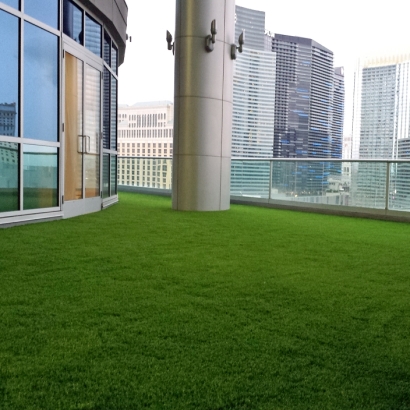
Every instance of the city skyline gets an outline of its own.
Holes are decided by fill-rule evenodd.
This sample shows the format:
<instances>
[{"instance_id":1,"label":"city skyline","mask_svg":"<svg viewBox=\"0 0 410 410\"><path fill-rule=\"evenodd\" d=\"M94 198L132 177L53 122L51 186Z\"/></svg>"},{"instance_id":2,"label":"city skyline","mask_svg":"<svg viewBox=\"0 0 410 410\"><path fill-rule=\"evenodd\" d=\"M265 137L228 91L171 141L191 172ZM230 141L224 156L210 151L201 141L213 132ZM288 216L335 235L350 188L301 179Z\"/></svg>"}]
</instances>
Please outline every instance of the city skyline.
<instances>
[{"instance_id":1,"label":"city skyline","mask_svg":"<svg viewBox=\"0 0 410 410\"><path fill-rule=\"evenodd\" d=\"M345 103L345 135L351 131L351 119L353 103L353 84L354 72L358 58L367 55L403 52L410 48L407 44L405 13L397 12L404 6L400 0L391 0L388 7L384 7L384 3L375 4L367 0L348 6L340 7L330 14L324 12L329 9L328 1L318 0L307 2L299 1L273 5L269 0L237 0L236 5L266 11L266 28L273 33L311 38L334 52L334 65L345 67L346 98ZM166 29L174 35L175 17L175 0L154 0L143 4L129 3L128 33L132 38L132 42L128 42L124 65L120 67L119 103L132 104L139 101L173 100L173 68L174 62L172 54L166 47L165 34Z\"/></svg>"}]
</instances>

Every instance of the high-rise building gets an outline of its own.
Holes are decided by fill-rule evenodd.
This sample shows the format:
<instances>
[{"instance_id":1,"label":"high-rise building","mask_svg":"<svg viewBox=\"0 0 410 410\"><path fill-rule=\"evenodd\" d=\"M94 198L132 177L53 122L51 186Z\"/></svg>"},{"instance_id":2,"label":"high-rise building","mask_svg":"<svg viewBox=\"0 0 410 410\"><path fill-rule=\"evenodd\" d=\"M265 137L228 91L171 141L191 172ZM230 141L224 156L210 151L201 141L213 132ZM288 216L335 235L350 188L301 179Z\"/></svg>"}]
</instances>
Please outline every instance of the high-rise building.
<instances>
[{"instance_id":1,"label":"high-rise building","mask_svg":"<svg viewBox=\"0 0 410 410\"><path fill-rule=\"evenodd\" d=\"M343 70L339 68L335 70L333 66L333 52L313 40L305 38L276 34L271 38L272 44L272 49L276 54L276 79L274 157L283 158L341 158L342 152L342 133L344 98L344 85Z\"/></svg>"},{"instance_id":2,"label":"high-rise building","mask_svg":"<svg viewBox=\"0 0 410 410\"><path fill-rule=\"evenodd\" d=\"M379 158L391 159L400 158L405 151L402 147L408 146L408 141L410 137L410 55L396 55L363 59L359 61L355 76L352 159Z\"/></svg>"},{"instance_id":3,"label":"high-rise building","mask_svg":"<svg viewBox=\"0 0 410 410\"><path fill-rule=\"evenodd\" d=\"M237 40L243 30L245 34L245 44L242 53L238 53L234 67L233 86L233 109L231 158L273 158L274 121L275 101L275 61L276 55L270 51L265 51L265 37L264 33L265 23L265 12L236 6L235 25L235 36ZM262 186L269 175L269 163L257 162L236 162L231 165L231 192L252 195L256 195L261 189L255 181L259 181Z\"/></svg>"},{"instance_id":4,"label":"high-rise building","mask_svg":"<svg viewBox=\"0 0 410 410\"><path fill-rule=\"evenodd\" d=\"M0 103L0 135L7 136L16 136L16 120L17 116L16 103L15 102L11 103Z\"/></svg>"},{"instance_id":5,"label":"high-rise building","mask_svg":"<svg viewBox=\"0 0 410 410\"><path fill-rule=\"evenodd\" d=\"M233 99L232 152L232 157L269 158L273 157L273 141L275 98L275 61L276 55L270 51L265 51L264 41L265 13L261 11L253 10L242 7L236 6L235 25L235 35L237 39L243 30L245 34L245 43L243 53L238 53L234 68Z\"/></svg>"},{"instance_id":6,"label":"high-rise building","mask_svg":"<svg viewBox=\"0 0 410 410\"><path fill-rule=\"evenodd\" d=\"M249 49L265 51L265 12L238 6L235 6L235 39L237 39L243 30L245 33L245 47Z\"/></svg>"},{"instance_id":7,"label":"high-rise building","mask_svg":"<svg viewBox=\"0 0 410 410\"><path fill-rule=\"evenodd\" d=\"M355 77L353 124L352 153L352 159L406 159L410 157L410 55L392 55L366 58L359 60ZM400 208L407 205L408 192L406 186L410 172L409 165L405 163L400 163L389 165L387 170L385 164L377 163L354 163L352 169L352 194L359 206L367 206L370 198L374 207L385 208L386 202L384 188L388 171L390 182L389 200L394 202L396 207Z\"/></svg>"}]
</instances>

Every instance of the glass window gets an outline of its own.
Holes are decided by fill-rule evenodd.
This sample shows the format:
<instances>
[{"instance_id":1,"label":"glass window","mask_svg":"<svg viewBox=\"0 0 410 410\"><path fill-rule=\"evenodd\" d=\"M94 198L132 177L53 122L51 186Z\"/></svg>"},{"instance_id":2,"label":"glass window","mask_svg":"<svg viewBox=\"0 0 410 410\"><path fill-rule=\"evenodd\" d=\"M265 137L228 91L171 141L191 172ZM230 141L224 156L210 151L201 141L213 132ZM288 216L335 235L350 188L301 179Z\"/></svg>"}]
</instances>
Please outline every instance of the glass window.
<instances>
[{"instance_id":1,"label":"glass window","mask_svg":"<svg viewBox=\"0 0 410 410\"><path fill-rule=\"evenodd\" d=\"M85 47L99 57L101 57L101 46L102 28L100 24L99 24L89 16L86 13L85 24Z\"/></svg>"},{"instance_id":2,"label":"glass window","mask_svg":"<svg viewBox=\"0 0 410 410\"><path fill-rule=\"evenodd\" d=\"M8 5L17 9L18 8L19 10L19 0L0 0L7 5Z\"/></svg>"},{"instance_id":3,"label":"glass window","mask_svg":"<svg viewBox=\"0 0 410 410\"><path fill-rule=\"evenodd\" d=\"M110 103L110 79L111 75L108 69L104 68L104 82L103 89L104 93L103 100L103 148L108 149L110 148L110 108L111 110Z\"/></svg>"},{"instance_id":4,"label":"glass window","mask_svg":"<svg viewBox=\"0 0 410 410\"><path fill-rule=\"evenodd\" d=\"M111 149L116 151L117 147L117 81L114 76L111 75Z\"/></svg>"},{"instance_id":5,"label":"glass window","mask_svg":"<svg viewBox=\"0 0 410 410\"><path fill-rule=\"evenodd\" d=\"M19 24L17 18L5 12L0 11L0 57L0 85L0 135L11 136L18 136L18 115L19 75L18 77L19 69Z\"/></svg>"},{"instance_id":6,"label":"glass window","mask_svg":"<svg viewBox=\"0 0 410 410\"><path fill-rule=\"evenodd\" d=\"M58 205L58 149L53 147L38 146L32 145L24 145L23 150L23 166L24 174L23 178L24 182L23 193L23 209L32 209L54 207Z\"/></svg>"},{"instance_id":7,"label":"glass window","mask_svg":"<svg viewBox=\"0 0 410 410\"><path fill-rule=\"evenodd\" d=\"M56 29L58 29L58 19L59 13L58 8L59 0L25 0L24 5L24 9L25 13L31 16Z\"/></svg>"},{"instance_id":8,"label":"glass window","mask_svg":"<svg viewBox=\"0 0 410 410\"><path fill-rule=\"evenodd\" d=\"M111 162L111 182L110 186L111 196L116 195L117 193L117 156L113 155L112 154L110 158Z\"/></svg>"},{"instance_id":9,"label":"glass window","mask_svg":"<svg viewBox=\"0 0 410 410\"><path fill-rule=\"evenodd\" d=\"M19 191L18 193L19 169L18 144L6 142L0 142L0 212L15 211L19 209Z\"/></svg>"},{"instance_id":10,"label":"glass window","mask_svg":"<svg viewBox=\"0 0 410 410\"><path fill-rule=\"evenodd\" d=\"M110 53L111 47L111 39L107 33L105 33L104 36L104 55L103 57L108 66L111 66L111 57Z\"/></svg>"},{"instance_id":11,"label":"glass window","mask_svg":"<svg viewBox=\"0 0 410 410\"><path fill-rule=\"evenodd\" d=\"M103 176L102 174L103 182L103 190L102 195L103 193L103 198L106 198L110 196L110 189L109 185L110 181L110 158L109 154L103 154Z\"/></svg>"},{"instance_id":12,"label":"glass window","mask_svg":"<svg viewBox=\"0 0 410 410\"><path fill-rule=\"evenodd\" d=\"M40 140L54 141L58 141L58 38L52 34L33 25L26 22L25 27L24 60L24 137Z\"/></svg>"},{"instance_id":13,"label":"glass window","mask_svg":"<svg viewBox=\"0 0 410 410\"><path fill-rule=\"evenodd\" d=\"M82 45L84 44L83 31L83 13L81 9L74 4L69 0L64 0L63 9L63 32L68 36L78 43Z\"/></svg>"},{"instance_id":14,"label":"glass window","mask_svg":"<svg viewBox=\"0 0 410 410\"><path fill-rule=\"evenodd\" d=\"M113 71L114 71L116 75L117 73L118 53L118 49L113 45L112 44L111 53L111 67Z\"/></svg>"}]
</instances>

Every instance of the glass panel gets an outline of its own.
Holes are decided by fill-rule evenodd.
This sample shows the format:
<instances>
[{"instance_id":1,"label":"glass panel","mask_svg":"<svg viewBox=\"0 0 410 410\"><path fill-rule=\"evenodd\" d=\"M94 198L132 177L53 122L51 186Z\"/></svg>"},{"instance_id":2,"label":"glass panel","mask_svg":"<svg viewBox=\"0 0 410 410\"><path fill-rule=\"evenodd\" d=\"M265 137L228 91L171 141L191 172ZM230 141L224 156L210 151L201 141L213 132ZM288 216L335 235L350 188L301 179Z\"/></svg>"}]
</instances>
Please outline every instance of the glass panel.
<instances>
[{"instance_id":1,"label":"glass panel","mask_svg":"<svg viewBox=\"0 0 410 410\"><path fill-rule=\"evenodd\" d=\"M99 149L101 112L100 111L101 93L100 72L97 70L87 65L86 67L85 88L85 96L84 100L85 104L84 142L85 164L85 180L86 198L100 196L99 187L100 189Z\"/></svg>"},{"instance_id":2,"label":"glass panel","mask_svg":"<svg viewBox=\"0 0 410 410\"><path fill-rule=\"evenodd\" d=\"M18 9L20 9L19 4L19 0L1 0L1 2L5 3L5 4L15 8Z\"/></svg>"},{"instance_id":3,"label":"glass panel","mask_svg":"<svg viewBox=\"0 0 410 410\"><path fill-rule=\"evenodd\" d=\"M82 90L83 84L83 63L79 60L66 52L65 63L65 172L64 197L65 201L80 199L83 197L83 186L82 182L83 174L82 154L83 148L83 116L82 112L83 102L83 94Z\"/></svg>"},{"instance_id":4,"label":"glass panel","mask_svg":"<svg viewBox=\"0 0 410 410\"><path fill-rule=\"evenodd\" d=\"M152 188L171 189L172 187L172 159L133 158L126 158L120 157L118 160L118 167L117 176L119 185L125 185ZM264 180L268 183L268 178Z\"/></svg>"},{"instance_id":5,"label":"glass panel","mask_svg":"<svg viewBox=\"0 0 410 410\"><path fill-rule=\"evenodd\" d=\"M389 200L389 209L403 211L410 211L410 163L395 163L391 164L390 173Z\"/></svg>"},{"instance_id":6,"label":"glass panel","mask_svg":"<svg viewBox=\"0 0 410 410\"><path fill-rule=\"evenodd\" d=\"M117 81L114 76L111 76L111 145L110 143L112 151L117 149Z\"/></svg>"},{"instance_id":7,"label":"glass panel","mask_svg":"<svg viewBox=\"0 0 410 410\"><path fill-rule=\"evenodd\" d=\"M243 196L259 198L268 198L269 194L269 186L270 166L269 161L241 161L232 161L231 170L231 195L238 196Z\"/></svg>"},{"instance_id":8,"label":"glass panel","mask_svg":"<svg viewBox=\"0 0 410 410\"><path fill-rule=\"evenodd\" d=\"M68 36L78 43L82 45L84 44L83 31L83 13L81 9L74 4L69 0L64 0L63 9L63 32Z\"/></svg>"},{"instance_id":9,"label":"glass panel","mask_svg":"<svg viewBox=\"0 0 410 410\"><path fill-rule=\"evenodd\" d=\"M117 74L117 66L118 56L118 52L117 48L113 45L112 44L111 55L111 67L113 71Z\"/></svg>"},{"instance_id":10,"label":"glass panel","mask_svg":"<svg viewBox=\"0 0 410 410\"><path fill-rule=\"evenodd\" d=\"M103 110L103 146L106 150L110 148L110 79L111 75L108 69L104 68L104 87Z\"/></svg>"},{"instance_id":11,"label":"glass panel","mask_svg":"<svg viewBox=\"0 0 410 410\"><path fill-rule=\"evenodd\" d=\"M56 29L58 29L58 8L59 0L25 0L24 7L25 13L31 16Z\"/></svg>"},{"instance_id":12,"label":"glass panel","mask_svg":"<svg viewBox=\"0 0 410 410\"><path fill-rule=\"evenodd\" d=\"M19 200L18 183L19 179L18 177L19 171L18 148L18 144L6 142L0 142L0 212L14 211L19 209Z\"/></svg>"},{"instance_id":13,"label":"glass panel","mask_svg":"<svg viewBox=\"0 0 410 410\"><path fill-rule=\"evenodd\" d=\"M11 136L18 136L18 116L19 74L19 26L17 18L0 10L0 85L0 135Z\"/></svg>"},{"instance_id":14,"label":"glass panel","mask_svg":"<svg viewBox=\"0 0 410 410\"><path fill-rule=\"evenodd\" d=\"M105 33L104 36L104 55L103 57L108 66L111 66L111 57L110 53L111 47L111 39L107 33Z\"/></svg>"},{"instance_id":15,"label":"glass panel","mask_svg":"<svg viewBox=\"0 0 410 410\"><path fill-rule=\"evenodd\" d=\"M91 17L86 14L85 25L85 47L92 52L101 58L101 45L102 29L101 25L94 21Z\"/></svg>"},{"instance_id":16,"label":"glass panel","mask_svg":"<svg viewBox=\"0 0 410 410\"><path fill-rule=\"evenodd\" d=\"M111 185L110 183L111 196L116 195L117 193L117 156L111 155L110 159L111 161Z\"/></svg>"},{"instance_id":17,"label":"glass panel","mask_svg":"<svg viewBox=\"0 0 410 410\"><path fill-rule=\"evenodd\" d=\"M110 185L109 187L110 179L110 161L109 154L104 154L103 157L103 171L102 175L103 181L103 198L106 198L110 196Z\"/></svg>"},{"instance_id":18,"label":"glass panel","mask_svg":"<svg viewBox=\"0 0 410 410\"><path fill-rule=\"evenodd\" d=\"M387 163L352 163L351 170L351 183L349 205L363 207L384 209L386 200L386 183Z\"/></svg>"},{"instance_id":19,"label":"glass panel","mask_svg":"<svg viewBox=\"0 0 410 410\"><path fill-rule=\"evenodd\" d=\"M25 27L24 62L24 133L26 138L30 138L38 140L58 141L58 38L52 34L33 25L26 22Z\"/></svg>"},{"instance_id":20,"label":"glass panel","mask_svg":"<svg viewBox=\"0 0 410 410\"><path fill-rule=\"evenodd\" d=\"M23 199L23 209L31 209L53 207L58 206L58 187L57 183L58 179L58 149L53 147L38 146L32 145L24 145L23 150L24 154L23 159L24 178Z\"/></svg>"}]
</instances>

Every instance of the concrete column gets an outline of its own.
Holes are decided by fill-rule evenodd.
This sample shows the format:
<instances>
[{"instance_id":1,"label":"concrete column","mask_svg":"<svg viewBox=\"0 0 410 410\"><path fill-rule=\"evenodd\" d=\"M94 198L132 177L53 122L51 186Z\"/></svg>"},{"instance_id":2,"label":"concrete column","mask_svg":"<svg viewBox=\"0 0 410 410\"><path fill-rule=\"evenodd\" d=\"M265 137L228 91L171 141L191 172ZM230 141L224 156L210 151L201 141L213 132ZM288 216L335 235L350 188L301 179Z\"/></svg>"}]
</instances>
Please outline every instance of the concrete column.
<instances>
[{"instance_id":1,"label":"concrete column","mask_svg":"<svg viewBox=\"0 0 410 410\"><path fill-rule=\"evenodd\" d=\"M174 127L173 160L173 210L209 211L228 210L230 205L230 170L232 118L233 61L230 56L232 43L234 43L234 22L235 0L176 0L175 64ZM205 37L211 34L211 22L215 19L217 23L216 41L212 53L205 50Z\"/></svg>"}]
</instances>

